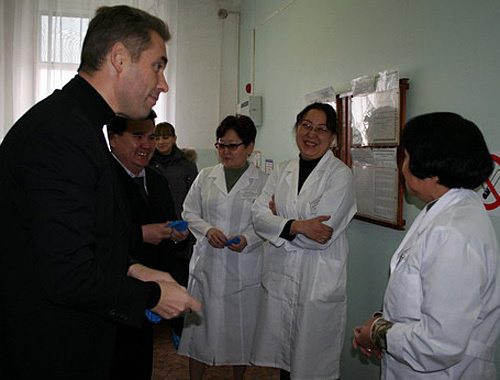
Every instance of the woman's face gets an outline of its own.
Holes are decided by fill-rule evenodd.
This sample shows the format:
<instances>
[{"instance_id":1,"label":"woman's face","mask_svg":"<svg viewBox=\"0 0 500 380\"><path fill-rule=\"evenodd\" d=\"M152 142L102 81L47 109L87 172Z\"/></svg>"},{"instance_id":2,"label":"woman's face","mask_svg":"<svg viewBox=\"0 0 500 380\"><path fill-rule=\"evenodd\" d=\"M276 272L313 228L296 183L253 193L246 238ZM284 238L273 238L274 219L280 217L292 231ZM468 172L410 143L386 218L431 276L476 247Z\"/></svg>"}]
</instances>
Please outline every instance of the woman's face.
<instances>
[{"instance_id":1,"label":"woman's face","mask_svg":"<svg viewBox=\"0 0 500 380\"><path fill-rule=\"evenodd\" d=\"M253 142L246 146L243 144L241 139L234 130L230 129L224 135L224 136L218 139L218 153L220 161L225 168L236 169L243 167L246 163L248 156L253 152L254 146ZM240 145L236 146L236 144L242 144Z\"/></svg>"},{"instance_id":2,"label":"woman's face","mask_svg":"<svg viewBox=\"0 0 500 380\"><path fill-rule=\"evenodd\" d=\"M330 131L327 127L327 119L326 115L322 110L312 109L306 113L297 127L296 134L296 143L303 159L308 160L316 159L322 157L329 149L335 138L335 134Z\"/></svg>"},{"instance_id":3,"label":"woman's face","mask_svg":"<svg viewBox=\"0 0 500 380\"><path fill-rule=\"evenodd\" d=\"M156 143L156 149L162 154L170 154L174 145L175 145L177 138L176 136L166 135L158 135L155 137Z\"/></svg>"}]
</instances>

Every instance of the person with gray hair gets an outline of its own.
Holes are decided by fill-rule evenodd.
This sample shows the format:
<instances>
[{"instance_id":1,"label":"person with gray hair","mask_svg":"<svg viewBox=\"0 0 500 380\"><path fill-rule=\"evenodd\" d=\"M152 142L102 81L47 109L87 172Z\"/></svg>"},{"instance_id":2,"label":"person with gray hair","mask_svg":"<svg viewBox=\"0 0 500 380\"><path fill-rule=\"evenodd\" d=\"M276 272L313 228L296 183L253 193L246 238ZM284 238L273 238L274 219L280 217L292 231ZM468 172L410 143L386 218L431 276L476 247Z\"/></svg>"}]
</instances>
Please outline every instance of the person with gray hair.
<instances>
[{"instance_id":1,"label":"person with gray hair","mask_svg":"<svg viewBox=\"0 0 500 380\"><path fill-rule=\"evenodd\" d=\"M0 146L0 305L0 364L3 379L38 379L109 380L117 324L140 328L146 308L167 319L191 310L199 310L201 305L166 273L146 267L130 257L130 240L133 235L131 218L118 181L104 128L119 114L137 120L147 117L161 93L169 91L164 75L167 61L166 42L171 36L163 21L140 10L126 6L100 7L90 23L83 47L81 64L77 74L69 83L29 110L11 129Z\"/></svg>"}]
</instances>

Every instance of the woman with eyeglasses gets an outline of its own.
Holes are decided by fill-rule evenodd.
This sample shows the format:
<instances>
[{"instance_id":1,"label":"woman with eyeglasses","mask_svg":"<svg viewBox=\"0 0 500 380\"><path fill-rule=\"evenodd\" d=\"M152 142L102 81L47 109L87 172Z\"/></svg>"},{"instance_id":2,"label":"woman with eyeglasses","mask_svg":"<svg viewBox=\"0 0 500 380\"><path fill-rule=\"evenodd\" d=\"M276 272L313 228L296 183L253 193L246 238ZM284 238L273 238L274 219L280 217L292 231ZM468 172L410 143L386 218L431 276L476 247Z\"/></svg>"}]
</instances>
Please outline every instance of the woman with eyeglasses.
<instances>
[{"instance_id":1,"label":"woman with eyeglasses","mask_svg":"<svg viewBox=\"0 0 500 380\"><path fill-rule=\"evenodd\" d=\"M336 112L329 104L315 103L307 106L297 116L295 126L295 140L300 152L299 157L280 164L270 176L265 187L253 206L253 216L254 226L258 234L271 243L265 247L263 266L263 293L252 356L252 364L281 368L280 379L339 379L340 354L343 346L346 315L346 262L348 250L346 228L356 212L355 197L351 170L334 156L330 148L336 136Z\"/></svg>"},{"instance_id":2,"label":"woman with eyeglasses","mask_svg":"<svg viewBox=\"0 0 500 380\"><path fill-rule=\"evenodd\" d=\"M242 379L250 358L251 347L257 319L257 311L261 293L261 259L263 242L254 231L251 214L252 205L264 186L267 176L246 160L253 151L256 134L255 125L248 116L227 116L216 130L216 143L220 164L200 171L189 192L184 203L183 219L188 221L190 229L197 239L190 265L189 292L203 303L203 309L198 313L191 313L186 316L183 334L178 353L189 358L190 380L202 379L207 365L233 365L233 379Z\"/></svg>"}]
</instances>

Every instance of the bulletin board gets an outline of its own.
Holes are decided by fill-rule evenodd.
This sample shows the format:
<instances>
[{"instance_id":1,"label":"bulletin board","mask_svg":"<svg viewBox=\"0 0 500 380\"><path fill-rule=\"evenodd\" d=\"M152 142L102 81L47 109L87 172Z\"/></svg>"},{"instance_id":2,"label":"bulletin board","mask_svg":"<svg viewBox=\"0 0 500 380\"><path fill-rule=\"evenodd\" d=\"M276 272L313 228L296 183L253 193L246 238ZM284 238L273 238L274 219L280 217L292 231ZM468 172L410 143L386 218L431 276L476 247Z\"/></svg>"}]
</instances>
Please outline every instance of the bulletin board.
<instances>
[{"instance_id":1,"label":"bulletin board","mask_svg":"<svg viewBox=\"0 0 500 380\"><path fill-rule=\"evenodd\" d=\"M352 168L355 185L358 211L355 218L361 220L403 231L405 223L403 216L403 191L404 181L401 170L404 154L399 144L400 135L406 119L406 93L409 88L409 79L399 79L399 74L394 70L380 73L375 77L361 77L352 81L352 91L337 95L338 133L338 144L334 150L335 155Z\"/></svg>"}]
</instances>

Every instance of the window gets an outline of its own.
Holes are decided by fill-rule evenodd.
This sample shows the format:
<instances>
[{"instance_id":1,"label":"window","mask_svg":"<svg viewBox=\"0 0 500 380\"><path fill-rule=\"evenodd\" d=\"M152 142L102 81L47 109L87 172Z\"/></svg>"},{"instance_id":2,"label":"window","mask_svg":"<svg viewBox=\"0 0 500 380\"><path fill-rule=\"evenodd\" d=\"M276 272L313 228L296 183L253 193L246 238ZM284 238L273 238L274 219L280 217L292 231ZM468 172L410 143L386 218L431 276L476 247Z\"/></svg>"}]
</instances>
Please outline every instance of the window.
<instances>
[{"instance_id":1,"label":"window","mask_svg":"<svg viewBox=\"0 0 500 380\"><path fill-rule=\"evenodd\" d=\"M37 74L37 100L42 99L48 95L55 89L60 88L66 83L75 75L79 65L81 49L90 19L77 16L60 16L45 14L40 14L39 48Z\"/></svg>"}]
</instances>

